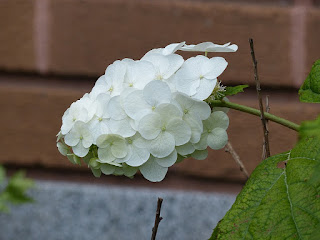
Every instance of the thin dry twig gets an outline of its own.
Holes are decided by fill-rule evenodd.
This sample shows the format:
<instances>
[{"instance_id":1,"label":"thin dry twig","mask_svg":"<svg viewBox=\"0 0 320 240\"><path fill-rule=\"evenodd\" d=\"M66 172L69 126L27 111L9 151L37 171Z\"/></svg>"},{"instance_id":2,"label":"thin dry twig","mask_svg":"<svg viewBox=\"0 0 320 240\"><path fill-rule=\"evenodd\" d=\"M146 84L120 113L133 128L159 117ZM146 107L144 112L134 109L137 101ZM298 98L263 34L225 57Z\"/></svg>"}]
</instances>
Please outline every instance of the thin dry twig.
<instances>
[{"instance_id":1,"label":"thin dry twig","mask_svg":"<svg viewBox=\"0 0 320 240\"><path fill-rule=\"evenodd\" d=\"M257 97L258 97L260 111L261 115L261 119L264 133L264 144L266 151L266 157L270 157L270 149L269 145L268 132L269 134L266 124L266 119L265 119L263 106L262 99L260 92L261 91L259 77L258 79L257 61L255 57L254 47L252 38L249 38L250 48L250 50L254 67L254 76L256 84Z\"/></svg>"},{"instance_id":2,"label":"thin dry twig","mask_svg":"<svg viewBox=\"0 0 320 240\"><path fill-rule=\"evenodd\" d=\"M266 111L268 114L270 110L269 101L269 97L267 94L266 99ZM263 147L262 160L266 159L266 152L265 141L263 144ZM267 118L266 120L266 126L268 131L269 131L268 126L268 122L269 122Z\"/></svg>"},{"instance_id":3,"label":"thin dry twig","mask_svg":"<svg viewBox=\"0 0 320 240\"><path fill-rule=\"evenodd\" d=\"M225 151L230 153L233 158L238 165L239 165L240 169L247 178L248 180L249 176L249 175L244 165L240 159L239 155L236 152L233 148L230 142L229 141L225 147Z\"/></svg>"},{"instance_id":4,"label":"thin dry twig","mask_svg":"<svg viewBox=\"0 0 320 240\"><path fill-rule=\"evenodd\" d=\"M160 222L163 218L160 215L162 203L163 199L162 198L158 198L157 205L156 215L155 220L154 227L152 229L152 233L151 240L155 240L156 238L156 236L158 228Z\"/></svg>"}]
</instances>

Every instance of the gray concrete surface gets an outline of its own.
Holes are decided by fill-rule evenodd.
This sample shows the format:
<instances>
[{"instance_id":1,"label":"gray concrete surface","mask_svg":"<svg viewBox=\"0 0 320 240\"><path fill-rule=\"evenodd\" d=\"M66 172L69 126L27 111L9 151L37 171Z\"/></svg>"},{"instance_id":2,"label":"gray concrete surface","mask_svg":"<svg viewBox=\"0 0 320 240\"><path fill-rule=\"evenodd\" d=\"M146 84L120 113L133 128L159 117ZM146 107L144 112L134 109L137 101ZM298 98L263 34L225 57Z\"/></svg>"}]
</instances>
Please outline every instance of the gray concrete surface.
<instances>
[{"instance_id":1,"label":"gray concrete surface","mask_svg":"<svg viewBox=\"0 0 320 240\"><path fill-rule=\"evenodd\" d=\"M135 240L150 239L154 220L157 201L157 196L164 199L161 212L163 219L158 228L157 240L179 240L208 239L214 227L233 203L235 199L235 195L215 193L189 192L166 190L109 186L100 186L77 183L37 181L37 187L30 192L37 203L11 207L10 214L0 214L0 240L98 240L103 239L118 240Z\"/></svg>"}]
</instances>

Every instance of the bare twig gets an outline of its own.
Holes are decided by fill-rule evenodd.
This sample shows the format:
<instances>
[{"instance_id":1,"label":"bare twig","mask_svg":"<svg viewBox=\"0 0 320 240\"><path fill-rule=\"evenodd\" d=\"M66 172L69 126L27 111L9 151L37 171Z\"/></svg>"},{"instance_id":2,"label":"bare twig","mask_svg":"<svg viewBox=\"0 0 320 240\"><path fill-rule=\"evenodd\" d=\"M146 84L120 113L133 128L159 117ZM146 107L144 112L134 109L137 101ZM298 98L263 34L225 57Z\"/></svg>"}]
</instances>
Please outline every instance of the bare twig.
<instances>
[{"instance_id":1,"label":"bare twig","mask_svg":"<svg viewBox=\"0 0 320 240\"><path fill-rule=\"evenodd\" d=\"M225 147L225 151L230 153L233 158L235 161L240 167L240 169L244 174L247 178L248 180L249 176L249 175L244 165L240 159L239 155L236 153L232 146L230 142L229 141Z\"/></svg>"},{"instance_id":2,"label":"bare twig","mask_svg":"<svg viewBox=\"0 0 320 240\"><path fill-rule=\"evenodd\" d=\"M266 99L266 111L268 114L270 110L269 101L269 97L267 94ZM265 141L263 144L263 147L262 160L266 159L266 152ZM266 126L268 131L269 131L268 128L268 119L266 119Z\"/></svg>"},{"instance_id":3,"label":"bare twig","mask_svg":"<svg viewBox=\"0 0 320 240\"><path fill-rule=\"evenodd\" d=\"M163 218L160 215L161 208L163 199L162 198L158 198L157 205L156 215L155 220L154 227L152 229L152 233L151 240L155 240L156 238L156 236L158 228L160 222Z\"/></svg>"},{"instance_id":4,"label":"bare twig","mask_svg":"<svg viewBox=\"0 0 320 240\"><path fill-rule=\"evenodd\" d=\"M268 130L266 126L266 120L264 116L264 111L263 107L262 98L260 92L261 91L259 77L258 79L257 61L255 57L254 47L252 38L249 39L251 54L254 67L254 76L256 84L256 88L259 104L260 111L262 124L264 133L264 143L266 151L266 157L270 157L270 152L268 134Z\"/></svg>"}]
</instances>

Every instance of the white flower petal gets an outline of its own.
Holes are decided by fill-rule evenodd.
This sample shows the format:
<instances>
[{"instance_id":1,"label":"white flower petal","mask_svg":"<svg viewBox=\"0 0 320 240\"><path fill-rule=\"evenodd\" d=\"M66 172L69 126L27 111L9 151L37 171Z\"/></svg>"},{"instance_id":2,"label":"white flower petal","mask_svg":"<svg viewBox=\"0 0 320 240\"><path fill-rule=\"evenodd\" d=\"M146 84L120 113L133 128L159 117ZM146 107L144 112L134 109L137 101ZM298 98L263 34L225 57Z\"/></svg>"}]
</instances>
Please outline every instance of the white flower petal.
<instances>
[{"instance_id":1,"label":"white flower petal","mask_svg":"<svg viewBox=\"0 0 320 240\"><path fill-rule=\"evenodd\" d=\"M196 99L203 100L207 99L211 94L216 84L217 80L218 79L211 80L211 79L209 80L205 78L204 77L201 81L200 79L200 84L196 91L196 94L192 95L191 97Z\"/></svg>"},{"instance_id":2,"label":"white flower petal","mask_svg":"<svg viewBox=\"0 0 320 240\"><path fill-rule=\"evenodd\" d=\"M214 45L214 43L210 42L202 42L204 43L200 43L196 45L186 45L180 48L180 50L185 51L196 51L203 52L207 51L208 46L209 47L213 47Z\"/></svg>"},{"instance_id":3,"label":"white flower petal","mask_svg":"<svg viewBox=\"0 0 320 240\"><path fill-rule=\"evenodd\" d=\"M207 142L208 136L208 132L204 132L201 136L200 141L198 142L193 144L196 150L202 150L206 149L208 145Z\"/></svg>"},{"instance_id":4,"label":"white flower petal","mask_svg":"<svg viewBox=\"0 0 320 240\"><path fill-rule=\"evenodd\" d=\"M208 59L210 60L203 63L202 68L204 72L204 76L208 79L214 79L221 75L226 68L228 64L228 63L224 58L220 57L214 57L210 59Z\"/></svg>"},{"instance_id":5,"label":"white flower petal","mask_svg":"<svg viewBox=\"0 0 320 240\"><path fill-rule=\"evenodd\" d=\"M151 107L144 99L142 90L138 90L128 94L128 95L124 100L123 106L126 113L129 117L136 120L141 118L141 116L143 116L147 114L152 112Z\"/></svg>"},{"instance_id":6,"label":"white flower petal","mask_svg":"<svg viewBox=\"0 0 320 240\"><path fill-rule=\"evenodd\" d=\"M133 87L137 89L143 89L148 82L152 81L155 77L155 72L154 67L150 62L144 61L136 61L129 64L128 65L127 74L126 74L124 82L125 82L125 87Z\"/></svg>"},{"instance_id":7,"label":"white flower petal","mask_svg":"<svg viewBox=\"0 0 320 240\"><path fill-rule=\"evenodd\" d=\"M156 162L161 166L164 167L170 167L176 162L177 158L177 152L175 149L171 154L164 158L157 158L155 157Z\"/></svg>"},{"instance_id":8,"label":"white flower petal","mask_svg":"<svg viewBox=\"0 0 320 240\"><path fill-rule=\"evenodd\" d=\"M194 152L195 150L194 145L193 147L192 143L189 142L185 144L180 146L177 146L176 149L179 154L183 156L186 156Z\"/></svg>"},{"instance_id":9,"label":"white flower petal","mask_svg":"<svg viewBox=\"0 0 320 240\"><path fill-rule=\"evenodd\" d=\"M102 173L106 175L110 175L113 174L116 168L116 166L108 164L101 164L101 167L100 168Z\"/></svg>"},{"instance_id":10,"label":"white flower petal","mask_svg":"<svg viewBox=\"0 0 320 240\"><path fill-rule=\"evenodd\" d=\"M168 55L167 58L169 62L169 67L164 75L164 79L168 79L169 78L183 65L184 61L184 60L180 55L174 54L170 54L172 55Z\"/></svg>"},{"instance_id":11,"label":"white flower petal","mask_svg":"<svg viewBox=\"0 0 320 240\"><path fill-rule=\"evenodd\" d=\"M206 149L202 150L197 150L191 154L191 158L192 157L195 159L199 160L203 160L207 158L208 154L208 150Z\"/></svg>"},{"instance_id":12,"label":"white flower petal","mask_svg":"<svg viewBox=\"0 0 320 240\"><path fill-rule=\"evenodd\" d=\"M151 158L144 164L139 168L142 175L148 180L152 182L159 182L163 180L168 170L168 168L160 166L155 160L153 157L149 157Z\"/></svg>"},{"instance_id":13,"label":"white flower petal","mask_svg":"<svg viewBox=\"0 0 320 240\"><path fill-rule=\"evenodd\" d=\"M72 131L67 134L66 135L64 139L65 143L69 146L75 146L79 143L80 139L80 133L76 131Z\"/></svg>"},{"instance_id":14,"label":"white flower petal","mask_svg":"<svg viewBox=\"0 0 320 240\"><path fill-rule=\"evenodd\" d=\"M180 50L181 47L185 45L185 42L181 42L179 43L173 43L168 45L162 50L162 54L165 55L173 54L174 53L178 50Z\"/></svg>"},{"instance_id":15,"label":"white flower petal","mask_svg":"<svg viewBox=\"0 0 320 240\"><path fill-rule=\"evenodd\" d=\"M226 129L218 128L214 128L211 133L209 133L207 140L208 146L212 149L216 150L221 149L227 144L228 140L228 136L226 131L224 130Z\"/></svg>"},{"instance_id":16,"label":"white flower petal","mask_svg":"<svg viewBox=\"0 0 320 240\"><path fill-rule=\"evenodd\" d=\"M156 113L152 113L143 117L140 121L138 128L140 133L142 137L148 140L155 139L159 134L161 130L161 125L162 125L161 121L160 114Z\"/></svg>"},{"instance_id":17,"label":"white flower petal","mask_svg":"<svg viewBox=\"0 0 320 240\"><path fill-rule=\"evenodd\" d=\"M187 45L180 47L179 51L180 50L185 51L190 51L209 52L233 52L237 51L238 47L238 46L234 44L230 45L230 43L224 44L223 45L215 44L211 42L205 42L195 45Z\"/></svg>"},{"instance_id":18,"label":"white flower petal","mask_svg":"<svg viewBox=\"0 0 320 240\"><path fill-rule=\"evenodd\" d=\"M143 91L143 94L144 98L149 105L153 107L155 107L162 103L169 103L171 100L171 92L170 88L166 82L155 80L153 81L152 81L146 85Z\"/></svg>"},{"instance_id":19,"label":"white flower petal","mask_svg":"<svg viewBox=\"0 0 320 240\"><path fill-rule=\"evenodd\" d=\"M203 131L203 128L202 121L196 118L192 117L188 115L185 115L183 119L188 125L190 127L191 131L191 135L190 142L192 143L196 143L200 141L201 135Z\"/></svg>"},{"instance_id":20,"label":"white flower petal","mask_svg":"<svg viewBox=\"0 0 320 240\"><path fill-rule=\"evenodd\" d=\"M168 123L172 118L182 118L183 114L181 110L176 105L172 104L162 103L164 104L161 104L156 108L154 112L160 114L162 120L164 124Z\"/></svg>"},{"instance_id":21,"label":"white flower petal","mask_svg":"<svg viewBox=\"0 0 320 240\"><path fill-rule=\"evenodd\" d=\"M136 132L132 127L130 123L130 119L128 118L124 118L126 119L119 120L115 120L111 119L109 122L109 127L110 131L114 134L117 134L125 138L133 136Z\"/></svg>"},{"instance_id":22,"label":"white flower petal","mask_svg":"<svg viewBox=\"0 0 320 240\"><path fill-rule=\"evenodd\" d=\"M195 99L192 98L185 94L177 92L177 93L174 94L174 99L177 101L185 115L188 114L199 117L201 120L205 120L206 119L210 116L211 110L209 105L205 102Z\"/></svg>"},{"instance_id":23,"label":"white flower petal","mask_svg":"<svg viewBox=\"0 0 320 240\"><path fill-rule=\"evenodd\" d=\"M207 48L207 52L236 52L238 50L238 46L235 44L230 45L230 43L228 44L220 45L216 44L214 45L216 46Z\"/></svg>"},{"instance_id":24,"label":"white flower petal","mask_svg":"<svg viewBox=\"0 0 320 240\"><path fill-rule=\"evenodd\" d=\"M110 115L110 118L116 120L121 120L127 117L127 115L123 109L120 100L120 96L116 96L111 98L107 106L107 110Z\"/></svg>"},{"instance_id":25,"label":"white flower petal","mask_svg":"<svg viewBox=\"0 0 320 240\"><path fill-rule=\"evenodd\" d=\"M120 139L120 138L112 142L111 149L112 154L117 158L124 158L127 154L128 151L126 143L124 139Z\"/></svg>"},{"instance_id":26,"label":"white flower petal","mask_svg":"<svg viewBox=\"0 0 320 240\"><path fill-rule=\"evenodd\" d=\"M226 130L228 128L229 124L229 120L228 115L221 111L216 111L212 113L208 119L204 121L204 128L208 130L213 130L213 129L218 127Z\"/></svg>"},{"instance_id":27,"label":"white flower petal","mask_svg":"<svg viewBox=\"0 0 320 240\"><path fill-rule=\"evenodd\" d=\"M85 148L82 143L82 141L80 141L77 145L72 147L72 149L75 155L77 155L79 157L84 157L88 154L89 150L89 148Z\"/></svg>"},{"instance_id":28,"label":"white flower petal","mask_svg":"<svg viewBox=\"0 0 320 240\"><path fill-rule=\"evenodd\" d=\"M116 159L111 152L111 151L110 147L105 147L107 148L98 148L98 154L99 160L97 160L98 162L103 163L110 163L114 161Z\"/></svg>"},{"instance_id":29,"label":"white flower petal","mask_svg":"<svg viewBox=\"0 0 320 240\"><path fill-rule=\"evenodd\" d=\"M175 118L170 121L169 122L166 129L166 132L171 133L173 136L175 141L175 145L178 146L182 145L186 143L190 140L191 136L191 130L187 123L184 121L177 118Z\"/></svg>"},{"instance_id":30,"label":"white flower petal","mask_svg":"<svg viewBox=\"0 0 320 240\"><path fill-rule=\"evenodd\" d=\"M133 167L137 167L142 165L143 164L149 159L150 155L149 151L147 149L143 148L139 148L132 146L132 150L130 158L126 161L126 164Z\"/></svg>"},{"instance_id":31,"label":"white flower petal","mask_svg":"<svg viewBox=\"0 0 320 240\"><path fill-rule=\"evenodd\" d=\"M163 131L154 139L150 141L150 145L149 149L151 154L156 157L159 158L163 158L168 156L174 150L175 146L175 141L173 136L165 131Z\"/></svg>"}]
</instances>

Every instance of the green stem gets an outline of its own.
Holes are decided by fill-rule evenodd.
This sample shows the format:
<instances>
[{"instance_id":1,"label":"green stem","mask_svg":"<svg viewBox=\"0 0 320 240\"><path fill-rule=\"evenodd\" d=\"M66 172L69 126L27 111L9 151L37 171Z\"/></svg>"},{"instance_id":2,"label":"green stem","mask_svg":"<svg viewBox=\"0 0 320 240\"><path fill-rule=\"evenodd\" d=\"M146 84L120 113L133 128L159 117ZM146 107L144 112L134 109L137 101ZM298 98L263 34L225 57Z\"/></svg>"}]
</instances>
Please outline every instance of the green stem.
<instances>
[{"instance_id":1,"label":"green stem","mask_svg":"<svg viewBox=\"0 0 320 240\"><path fill-rule=\"evenodd\" d=\"M246 106L230 102L228 102L221 100L209 100L208 102L211 107L225 107L233 109L251 114L258 116L261 116L260 110ZM264 111L265 118L269 120L277 123L294 130L297 131L299 131L300 125L297 124L285 119L279 117L269 113L265 112Z\"/></svg>"}]
</instances>

